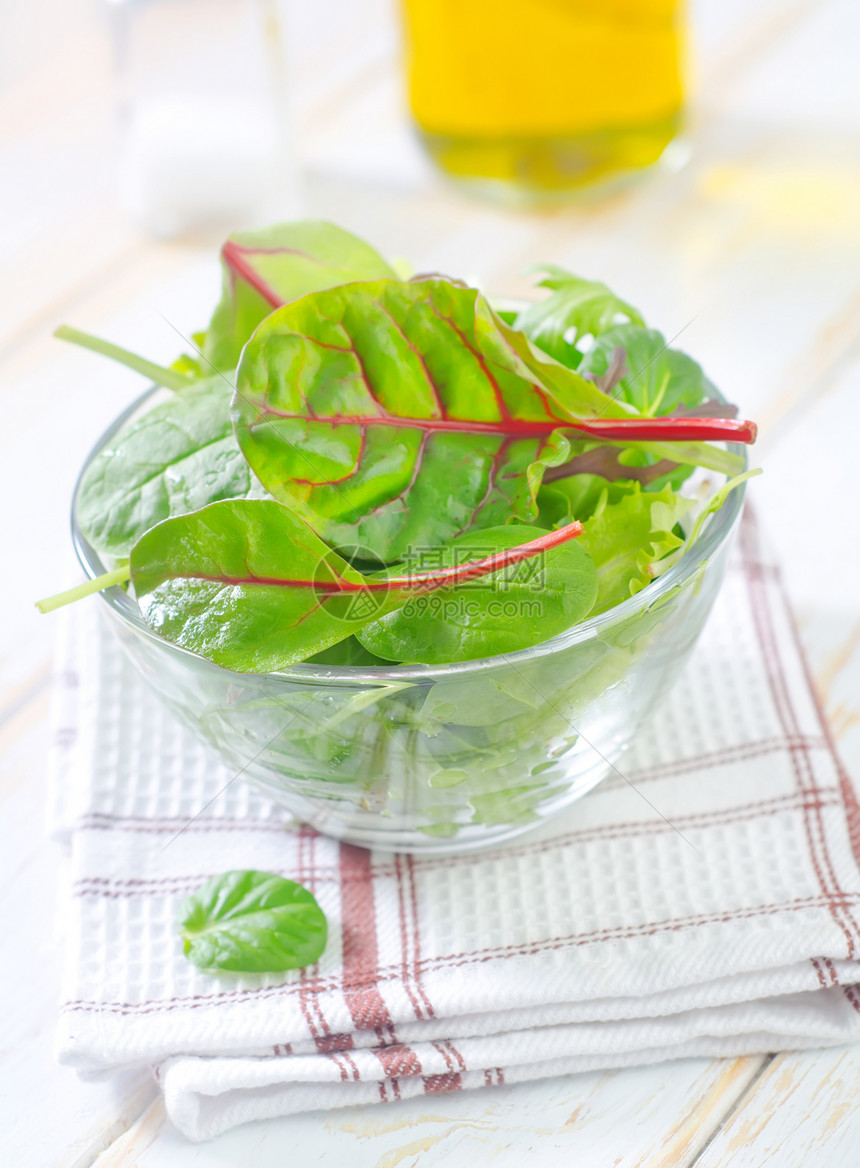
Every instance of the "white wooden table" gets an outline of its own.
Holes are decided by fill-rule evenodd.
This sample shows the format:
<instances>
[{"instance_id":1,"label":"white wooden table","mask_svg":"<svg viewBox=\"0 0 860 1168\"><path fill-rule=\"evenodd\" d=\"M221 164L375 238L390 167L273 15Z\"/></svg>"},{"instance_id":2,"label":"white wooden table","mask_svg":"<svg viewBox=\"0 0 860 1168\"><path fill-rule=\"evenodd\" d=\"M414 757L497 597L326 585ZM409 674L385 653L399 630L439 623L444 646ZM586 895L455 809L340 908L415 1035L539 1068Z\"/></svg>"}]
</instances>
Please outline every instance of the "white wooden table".
<instances>
[{"instance_id":1,"label":"white wooden table","mask_svg":"<svg viewBox=\"0 0 860 1168\"><path fill-rule=\"evenodd\" d=\"M140 387L137 378L49 339L52 328L65 318L163 360L178 347L166 318L186 333L204 322L218 290L212 241L153 243L126 221L113 196L107 49L97 12L81 0L46 0L30 12L30 36L46 23L45 57L0 91L0 448L4 490L0 674L0 895L3 1001L0 1124L1 1161L22 1168L110 1168L349 1163L352 1168L474 1164L517 1165L532 1152L540 1165L647 1166L838 1168L856 1163L860 1132L860 1048L675 1063L417 1101L382 1109L318 1113L248 1126L196 1147L173 1132L145 1075L88 1084L54 1063L52 1044L63 957L54 896L64 857L43 831L53 624L34 610L32 600L61 586L68 549L67 504L77 468L97 433ZM860 10L852 0L704 0L693 6L699 44L698 97L689 164L677 174L653 173L631 192L536 214L514 213L469 200L432 175L409 138L399 103L394 23L385 0L297 3L294 94L306 213L335 219L418 268L477 274L495 294L523 294L522 268L543 258L608 281L670 337L685 327L683 342L721 387L763 426L756 456L767 468L752 490L783 563L822 700L850 771L860 777L860 529L855 501L860 430L860 104L856 71Z\"/></svg>"}]
</instances>

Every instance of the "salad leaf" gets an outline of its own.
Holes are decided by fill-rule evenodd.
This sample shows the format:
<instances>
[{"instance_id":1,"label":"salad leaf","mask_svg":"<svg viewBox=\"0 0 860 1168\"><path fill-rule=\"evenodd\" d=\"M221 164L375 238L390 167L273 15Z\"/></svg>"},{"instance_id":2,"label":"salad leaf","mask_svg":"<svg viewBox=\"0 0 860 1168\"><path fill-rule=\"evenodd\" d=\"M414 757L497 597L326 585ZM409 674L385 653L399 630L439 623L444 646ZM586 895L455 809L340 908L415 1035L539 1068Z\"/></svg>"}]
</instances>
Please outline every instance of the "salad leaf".
<instances>
[{"instance_id":1,"label":"salad leaf","mask_svg":"<svg viewBox=\"0 0 860 1168\"><path fill-rule=\"evenodd\" d=\"M181 932L185 955L191 963L202 969L238 972L279 972L304 967L317 961L325 949L327 938L327 919L312 894L298 883L271 873L252 870L233 870L214 877L195 890L182 906Z\"/></svg>"},{"instance_id":2,"label":"salad leaf","mask_svg":"<svg viewBox=\"0 0 860 1168\"><path fill-rule=\"evenodd\" d=\"M538 493L539 517L544 525L550 528L562 526L575 520L583 522L590 518L602 500L611 503L616 502L631 490L631 478L622 478L609 482L599 474L577 473L567 478L545 482ZM617 453L607 449L607 453Z\"/></svg>"},{"instance_id":3,"label":"salad leaf","mask_svg":"<svg viewBox=\"0 0 860 1168\"><path fill-rule=\"evenodd\" d=\"M603 393L598 384L608 389L615 387L619 370L613 358L620 347L615 330L618 316L628 316L622 339L646 331L641 316L632 306L614 296L605 285L581 279L557 267L545 267L552 275L543 285L557 288L555 294L518 314L515 329L505 329L506 339L540 379L564 400L565 379L575 369L595 380L594 390L615 407L626 407L628 417L637 418L639 413L634 392L625 395ZM743 468L743 459L728 451L694 440L723 438L727 441L755 441L755 427L749 423L729 423L722 432L702 426L690 430L691 441L679 440L680 434L676 432L672 441L665 441L658 435L637 434L633 425L629 429L629 438L615 444L636 450L650 461L666 460L679 464L704 467L729 475L737 475ZM606 361L602 356L593 358L598 368L583 367L583 354L575 345L586 335L592 335L599 345L601 335L610 332L614 335ZM595 417L624 418L624 413L612 411L607 403L595 409ZM613 437L592 425L592 434L608 439ZM687 383L692 377L685 364L683 380ZM632 383L639 368L626 375Z\"/></svg>"},{"instance_id":4,"label":"salad leaf","mask_svg":"<svg viewBox=\"0 0 860 1168\"><path fill-rule=\"evenodd\" d=\"M725 482L705 503L697 513L694 521L687 534L682 546L658 564L654 565L653 574L660 575L675 563L677 559L695 543L701 535L707 520L721 508L730 494L748 480L762 473L761 468L751 468Z\"/></svg>"},{"instance_id":5,"label":"salad leaf","mask_svg":"<svg viewBox=\"0 0 860 1168\"><path fill-rule=\"evenodd\" d=\"M231 235L223 246L221 256L223 275L222 296L203 338L202 349L204 358L220 371L236 367L242 348L258 324L276 308L308 293L354 281L393 277L395 273L373 248L345 230L325 221L306 220L281 224L263 229Z\"/></svg>"},{"instance_id":6,"label":"salad leaf","mask_svg":"<svg viewBox=\"0 0 860 1168\"><path fill-rule=\"evenodd\" d=\"M82 476L77 511L84 533L108 562L104 575L39 604L43 611L130 580L145 619L169 640L230 669L265 672L310 659L323 666L374 665L391 660L464 660L534 644L586 616L596 596L599 611L637 591L685 551L674 522L689 504L673 493L693 465L735 474L743 460L713 442L754 441L754 424L730 420L723 404L704 400L710 387L698 365L644 326L637 310L602 285L553 267L542 270L549 297L520 314L496 313L476 290L444 277L400 277L366 244L331 224L308 221L231 237L223 247L224 294L206 334L195 334L196 356L182 355L169 369L65 326L57 334L113 357L181 393L121 429ZM527 619L511 619L497 600L503 568L541 555L569 566ZM225 379L201 377L206 364L232 364L242 349L229 418ZM418 703L404 717L432 742L444 723ZM411 565L428 553L457 559L467 549L477 560L414 572ZM519 579L505 584L519 617L531 595ZM582 546L561 546L580 533L579 519L589 522ZM492 698L529 710L518 695L494 693Z\"/></svg>"},{"instance_id":7,"label":"salad leaf","mask_svg":"<svg viewBox=\"0 0 860 1168\"><path fill-rule=\"evenodd\" d=\"M109 443L101 449L84 474L78 494L77 513L82 533L99 553L119 558L127 556L133 544L148 530L166 518L193 511L215 500L238 497L262 497L265 493L244 458L233 433L229 407L231 390L220 378L192 385L121 429Z\"/></svg>"},{"instance_id":8,"label":"salad leaf","mask_svg":"<svg viewBox=\"0 0 860 1168\"><path fill-rule=\"evenodd\" d=\"M650 453L657 445L637 440L664 433L671 423L640 420L629 406L613 401L592 384L535 350L524 336L507 329L476 290L434 277L411 282L385 281L347 285L306 296L273 313L257 328L240 361L233 407L237 438L252 468L272 495L295 510L322 537L340 548L368 547L384 562L400 559L416 546L436 546L466 532L514 520L527 523L535 518L535 494L543 468L565 459L570 450L566 432L583 430ZM734 470L739 458L700 442L665 442L677 460ZM692 434L735 423L671 421Z\"/></svg>"},{"instance_id":9,"label":"salad leaf","mask_svg":"<svg viewBox=\"0 0 860 1168\"><path fill-rule=\"evenodd\" d=\"M676 469L678 464L666 459L656 463L647 461L640 451L619 449L607 446L599 446L582 444L582 449L567 462L547 469L543 481L544 486L555 483L559 480L573 478L585 475L592 479L613 482L620 480L637 480L645 486ZM642 464L633 461L635 455L642 460Z\"/></svg>"},{"instance_id":10,"label":"salad leaf","mask_svg":"<svg viewBox=\"0 0 860 1168\"><path fill-rule=\"evenodd\" d=\"M337 667L349 666L364 667L386 667L390 663L378 657L362 646L355 636L351 635L346 639L334 644L307 659L309 663Z\"/></svg>"},{"instance_id":11,"label":"salad leaf","mask_svg":"<svg viewBox=\"0 0 860 1168\"><path fill-rule=\"evenodd\" d=\"M580 543L593 559L597 570L599 592L592 616L600 613L629 598L650 583L655 574L654 565L664 557L683 545L684 541L673 530L678 521L693 505L692 500L676 494L668 485L658 492L644 492L638 483L632 483L628 493L611 504L606 493L589 520Z\"/></svg>"},{"instance_id":12,"label":"salad leaf","mask_svg":"<svg viewBox=\"0 0 860 1168\"><path fill-rule=\"evenodd\" d=\"M516 547L441 569L404 574L364 576L320 541L296 515L272 500L229 500L211 504L198 511L166 520L143 535L130 552L131 577L143 617L154 630L174 643L238 673L282 670L343 640L365 624L420 593L458 584L537 556L582 533L578 524L519 543Z\"/></svg>"},{"instance_id":13,"label":"salad leaf","mask_svg":"<svg viewBox=\"0 0 860 1168\"><path fill-rule=\"evenodd\" d=\"M162 636L229 669L244 672L276 671L307 658L348 637L360 623L372 618L382 605L398 602L383 589L368 590L364 577L324 544L292 512L274 501L229 500L210 504L200 510L166 520L145 533L130 551L131 576L143 618Z\"/></svg>"},{"instance_id":14,"label":"salad leaf","mask_svg":"<svg viewBox=\"0 0 860 1168\"><path fill-rule=\"evenodd\" d=\"M576 379L582 400L561 406L510 348L489 306L475 289L434 278L405 283L390 281L348 285L307 296L273 313L256 331L240 362L234 406L235 431L247 459L269 491L300 514L320 535L337 546L367 546L384 561L400 559L416 546L437 546L466 531L534 517L534 466L567 451L565 440L554 431L572 419L571 406L593 414L605 398L584 380Z\"/></svg>"},{"instance_id":15,"label":"salad leaf","mask_svg":"<svg viewBox=\"0 0 860 1168\"><path fill-rule=\"evenodd\" d=\"M539 265L530 270L548 273L536 286L551 289L552 294L522 311L516 318L516 328L526 334L532 342L559 362L571 368L579 367L582 354L575 344L586 335L598 337L618 323L619 315L635 325L644 326L643 318L634 307L613 294L605 284L581 278L556 265Z\"/></svg>"},{"instance_id":16,"label":"salad leaf","mask_svg":"<svg viewBox=\"0 0 860 1168\"><path fill-rule=\"evenodd\" d=\"M355 634L360 643L376 655L395 661L441 664L512 652L545 641L586 617L597 597L597 576L593 562L576 542L568 542L510 571L497 572L465 585L415 597L402 607L365 626ZM456 563L458 556L468 560L516 546L528 538L537 539L544 535L541 529L515 525L476 532L452 541L448 550Z\"/></svg>"},{"instance_id":17,"label":"salad leaf","mask_svg":"<svg viewBox=\"0 0 860 1168\"><path fill-rule=\"evenodd\" d=\"M597 338L594 344L584 356L579 367L579 373L602 377L610 369L614 352L620 347L626 355L627 368L613 391L613 395L633 406L645 416L670 414L679 406L694 407L705 399L710 387L699 364L681 351L669 348L660 332L631 325L622 325L610 329Z\"/></svg>"}]
</instances>

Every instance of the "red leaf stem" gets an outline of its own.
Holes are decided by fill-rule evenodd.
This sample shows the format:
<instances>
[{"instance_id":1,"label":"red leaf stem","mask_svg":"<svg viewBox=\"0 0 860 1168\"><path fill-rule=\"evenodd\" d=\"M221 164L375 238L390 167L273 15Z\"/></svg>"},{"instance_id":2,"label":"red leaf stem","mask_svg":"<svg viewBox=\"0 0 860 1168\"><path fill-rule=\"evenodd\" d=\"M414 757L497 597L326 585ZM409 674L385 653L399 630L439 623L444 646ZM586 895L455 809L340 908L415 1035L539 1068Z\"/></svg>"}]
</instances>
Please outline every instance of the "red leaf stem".
<instances>
[{"instance_id":1,"label":"red leaf stem","mask_svg":"<svg viewBox=\"0 0 860 1168\"><path fill-rule=\"evenodd\" d=\"M415 588L419 592L437 587L460 584L531 558L581 535L585 529L579 521L575 521L528 542L481 559L431 572L412 573L404 577L390 577L383 582L384 588L401 587Z\"/></svg>"},{"instance_id":2,"label":"red leaf stem","mask_svg":"<svg viewBox=\"0 0 860 1168\"><path fill-rule=\"evenodd\" d=\"M221 255L225 263L259 293L274 309L283 306L283 298L269 286L246 260L244 256L250 249L243 248L233 241L228 239L222 247ZM279 251L284 249L272 249Z\"/></svg>"},{"instance_id":3,"label":"red leaf stem","mask_svg":"<svg viewBox=\"0 0 860 1168\"><path fill-rule=\"evenodd\" d=\"M751 444L755 442L758 427L752 421L706 417L700 418L675 417L647 418L554 420L549 422L512 419L484 422L452 418L425 418L398 416L383 412L375 415L320 417L286 413L267 405L259 410L261 415L306 422L311 421L331 426L350 425L364 428L375 424L428 431L499 434L511 437L547 437L557 430L573 430L601 440L628 442L723 441Z\"/></svg>"},{"instance_id":4,"label":"red leaf stem","mask_svg":"<svg viewBox=\"0 0 860 1168\"><path fill-rule=\"evenodd\" d=\"M421 592L464 583L529 559L581 535L584 529L580 522L576 521L522 544L473 561L433 571L410 573L404 576L358 582L340 579L328 580L256 576L252 574L245 576L211 575L204 573L172 573L170 578L190 578L208 580L226 585L269 585L281 587L307 588L319 593L335 595L344 593L383 592L400 587Z\"/></svg>"},{"instance_id":5,"label":"red leaf stem","mask_svg":"<svg viewBox=\"0 0 860 1168\"><path fill-rule=\"evenodd\" d=\"M753 421L704 417L665 417L661 418L635 418L607 421L601 420L577 421L570 427L607 440L647 442L684 441L725 441L749 444L756 442L757 426Z\"/></svg>"}]
</instances>

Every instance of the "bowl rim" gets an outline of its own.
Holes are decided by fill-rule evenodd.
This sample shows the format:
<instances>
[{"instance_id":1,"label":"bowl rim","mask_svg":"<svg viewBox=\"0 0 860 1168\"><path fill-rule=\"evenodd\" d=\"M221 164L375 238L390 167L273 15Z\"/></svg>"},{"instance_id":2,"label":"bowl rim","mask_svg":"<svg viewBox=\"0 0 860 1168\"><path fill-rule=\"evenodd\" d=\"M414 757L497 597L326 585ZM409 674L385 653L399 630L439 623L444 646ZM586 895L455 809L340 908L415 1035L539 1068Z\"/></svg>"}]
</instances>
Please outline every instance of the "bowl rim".
<instances>
[{"instance_id":1,"label":"bowl rim","mask_svg":"<svg viewBox=\"0 0 860 1168\"><path fill-rule=\"evenodd\" d=\"M664 573L638 593L602 613L590 618L544 642L514 652L440 665L393 663L389 666L325 666L302 662L283 670L251 675L229 670L161 637L143 621L137 604L122 586L117 585L101 591L99 595L110 610L136 633L154 641L163 650L186 656L199 667L204 666L236 678L256 677L303 683L390 683L416 681L433 681L452 676L483 672L549 655L595 638L605 629L649 610L655 603L694 576L699 568L728 541L735 529L743 508L747 485L745 481L731 492L719 510L711 516L693 547ZM163 392L162 386L152 385L127 406L100 435L84 461L74 486L70 518L72 540L79 563L90 580L110 570L82 533L77 519L78 499L84 478L92 462L117 433L154 398ZM743 456L748 465L746 447L729 443L728 449ZM724 400L710 384L708 389Z\"/></svg>"}]
</instances>

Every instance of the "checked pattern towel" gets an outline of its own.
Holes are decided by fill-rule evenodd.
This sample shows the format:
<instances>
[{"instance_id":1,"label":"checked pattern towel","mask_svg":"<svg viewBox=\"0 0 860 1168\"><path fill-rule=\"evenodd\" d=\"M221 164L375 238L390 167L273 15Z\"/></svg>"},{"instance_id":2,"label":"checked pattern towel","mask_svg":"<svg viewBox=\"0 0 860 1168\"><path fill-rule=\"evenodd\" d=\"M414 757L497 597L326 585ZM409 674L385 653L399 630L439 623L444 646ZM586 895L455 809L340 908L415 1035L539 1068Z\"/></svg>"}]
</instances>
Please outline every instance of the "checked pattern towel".
<instances>
[{"instance_id":1,"label":"checked pattern towel","mask_svg":"<svg viewBox=\"0 0 860 1168\"><path fill-rule=\"evenodd\" d=\"M502 848L454 857L409 857L367 852L284 822L283 813L238 781L208 805L231 776L176 724L124 659L90 603L68 619L58 669L53 781L55 830L72 840L67 974L60 1023L61 1061L88 1072L140 1065L153 1066L173 1120L190 1139L203 1139L247 1120L312 1109L376 1102L695 1055L728 1055L840 1043L860 1036L860 808L816 702L774 566L762 560L754 520L747 516L723 591L687 671L622 767L632 787L614 776L554 821ZM284 975L211 978L185 962L174 924L179 901L206 877L240 866L275 870L312 888L330 921L330 943L318 966Z\"/></svg>"}]
</instances>

